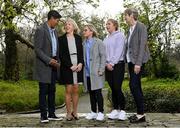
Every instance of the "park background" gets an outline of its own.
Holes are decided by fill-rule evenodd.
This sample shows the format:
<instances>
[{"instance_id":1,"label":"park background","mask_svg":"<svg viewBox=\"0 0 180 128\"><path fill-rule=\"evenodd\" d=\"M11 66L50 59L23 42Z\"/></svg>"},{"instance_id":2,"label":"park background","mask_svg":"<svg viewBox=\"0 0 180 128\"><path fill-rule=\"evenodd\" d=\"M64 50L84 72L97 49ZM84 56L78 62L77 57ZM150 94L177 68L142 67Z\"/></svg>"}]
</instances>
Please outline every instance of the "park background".
<instances>
[{"instance_id":1,"label":"park background","mask_svg":"<svg viewBox=\"0 0 180 128\"><path fill-rule=\"evenodd\" d=\"M123 12L125 8L133 7L139 10L139 20L147 26L148 34L148 44L151 54L151 59L146 65L146 66L142 81L145 100L145 112L165 112L180 113L180 33L180 4L179 0L99 0L21 0L1 0L0 3L0 110L6 113L13 112L29 111L38 109L38 82L33 80L34 51L33 38L36 28L42 23L47 20L46 18L47 12L51 9L58 10L63 17L62 19L65 19L69 17L73 18L78 24L81 30L82 30L84 24L91 23L97 28L99 34L99 38L104 39L107 34L105 27L105 23L108 18L114 18L118 20L120 26L120 30L127 34L128 28L123 18ZM123 88L126 99L126 109L129 111L135 111L134 103L128 85L128 76L126 71L125 79L123 83ZM57 106L64 104L64 86L57 84L56 101ZM63 35L63 25L61 22L58 27L59 35ZM81 87L80 94L83 94L83 87ZM110 100L110 89L108 94ZM106 88L109 88L106 83Z\"/></svg>"}]
</instances>

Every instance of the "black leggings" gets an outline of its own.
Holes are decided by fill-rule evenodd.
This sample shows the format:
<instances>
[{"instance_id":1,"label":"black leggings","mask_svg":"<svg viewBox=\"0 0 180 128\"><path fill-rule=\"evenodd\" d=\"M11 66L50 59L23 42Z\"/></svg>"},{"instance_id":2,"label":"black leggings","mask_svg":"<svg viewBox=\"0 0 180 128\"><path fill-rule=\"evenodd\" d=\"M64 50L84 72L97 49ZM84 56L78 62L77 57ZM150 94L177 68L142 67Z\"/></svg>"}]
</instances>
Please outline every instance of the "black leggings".
<instances>
[{"instance_id":1,"label":"black leggings","mask_svg":"<svg viewBox=\"0 0 180 128\"><path fill-rule=\"evenodd\" d=\"M103 105L104 103L103 102L102 89L92 90L91 89L91 84L90 77L87 77L87 85L90 97L91 109L91 111L96 113L97 111L97 105L98 107L98 112L102 112L103 114L104 110Z\"/></svg>"},{"instance_id":2,"label":"black leggings","mask_svg":"<svg viewBox=\"0 0 180 128\"><path fill-rule=\"evenodd\" d=\"M116 65L115 63L113 71L110 71L106 69L106 80L107 80L112 92L112 98L113 108L115 109L119 109L124 110L125 108L125 99L124 95L122 91L122 84L124 77L125 67L125 63L123 62L117 64Z\"/></svg>"}]
</instances>

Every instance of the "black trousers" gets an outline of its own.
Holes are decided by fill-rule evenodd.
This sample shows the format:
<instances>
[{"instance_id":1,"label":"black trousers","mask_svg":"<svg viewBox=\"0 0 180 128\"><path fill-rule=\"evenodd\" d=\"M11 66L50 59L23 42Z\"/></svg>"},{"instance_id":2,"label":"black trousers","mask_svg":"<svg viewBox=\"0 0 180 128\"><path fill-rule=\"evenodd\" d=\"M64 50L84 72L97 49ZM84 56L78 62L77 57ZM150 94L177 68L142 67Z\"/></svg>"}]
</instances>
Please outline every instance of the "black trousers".
<instances>
[{"instance_id":1,"label":"black trousers","mask_svg":"<svg viewBox=\"0 0 180 128\"><path fill-rule=\"evenodd\" d=\"M103 101L104 103L102 93L102 89L92 90L91 89L91 84L90 77L87 77L87 85L90 97L91 111L96 113L97 111L97 105L98 107L98 112L102 112L103 114L104 110L104 105Z\"/></svg>"},{"instance_id":2,"label":"black trousers","mask_svg":"<svg viewBox=\"0 0 180 128\"><path fill-rule=\"evenodd\" d=\"M57 72L54 70L52 70L52 75L51 82L50 84L46 83L39 82L39 104L41 115L41 117L47 117L47 106L48 108L48 113L50 117L51 115L55 114L55 93L56 89L55 85L57 76ZM47 97L48 99L48 107L47 104Z\"/></svg>"},{"instance_id":3,"label":"black trousers","mask_svg":"<svg viewBox=\"0 0 180 128\"><path fill-rule=\"evenodd\" d=\"M139 74L135 74L134 71L134 66L135 66L134 64L130 62L131 63L128 63L129 72L130 76L130 80L129 84L131 92L135 101L137 109L137 114L144 114L144 101L143 94L141 86L141 75L144 68L144 63L141 67L141 70Z\"/></svg>"},{"instance_id":4,"label":"black trousers","mask_svg":"<svg viewBox=\"0 0 180 128\"><path fill-rule=\"evenodd\" d=\"M113 108L115 109L119 109L124 110L125 108L125 99L124 95L122 91L122 84L124 77L125 67L125 63L123 62L119 62L119 63L114 65L114 69L111 71L110 71L106 69L106 79L110 87L112 92L111 95L112 93L112 98Z\"/></svg>"}]
</instances>

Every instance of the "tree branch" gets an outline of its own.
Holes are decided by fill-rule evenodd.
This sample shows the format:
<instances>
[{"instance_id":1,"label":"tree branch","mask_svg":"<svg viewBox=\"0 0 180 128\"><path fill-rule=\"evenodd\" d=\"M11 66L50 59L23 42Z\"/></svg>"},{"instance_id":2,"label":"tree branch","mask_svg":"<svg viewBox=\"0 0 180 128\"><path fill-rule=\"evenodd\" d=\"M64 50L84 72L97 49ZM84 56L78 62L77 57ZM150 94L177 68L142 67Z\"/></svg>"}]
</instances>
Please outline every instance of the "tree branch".
<instances>
[{"instance_id":1,"label":"tree branch","mask_svg":"<svg viewBox=\"0 0 180 128\"><path fill-rule=\"evenodd\" d=\"M20 41L22 43L26 45L28 45L26 46L32 49L34 49L34 45L29 41L23 38L20 34L16 33L15 32L16 38L16 39Z\"/></svg>"}]
</instances>

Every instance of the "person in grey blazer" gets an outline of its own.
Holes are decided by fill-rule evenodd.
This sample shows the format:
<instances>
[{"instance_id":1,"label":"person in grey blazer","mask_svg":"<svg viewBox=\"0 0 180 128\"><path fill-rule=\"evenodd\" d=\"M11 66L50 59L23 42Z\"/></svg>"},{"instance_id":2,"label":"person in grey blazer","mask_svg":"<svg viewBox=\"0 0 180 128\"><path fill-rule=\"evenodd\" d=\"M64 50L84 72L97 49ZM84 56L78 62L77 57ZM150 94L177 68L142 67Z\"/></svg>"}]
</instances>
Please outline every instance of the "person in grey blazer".
<instances>
[{"instance_id":1,"label":"person in grey blazer","mask_svg":"<svg viewBox=\"0 0 180 128\"><path fill-rule=\"evenodd\" d=\"M129 71L130 77L130 81L129 83L131 92L134 98L136 104L137 110L137 114L132 116L129 118L131 123L142 122L146 121L145 120L144 107L144 103L143 94L141 86L141 76L144 66L144 65L148 60L150 56L149 50L147 44L147 30L144 24L138 21L138 11L135 9L126 9L124 13L126 22L130 27L127 37L126 50L126 57L128 64Z\"/></svg>"},{"instance_id":2,"label":"person in grey blazer","mask_svg":"<svg viewBox=\"0 0 180 128\"><path fill-rule=\"evenodd\" d=\"M58 23L61 17L61 16L57 11L53 10L50 10L48 14L48 21L43 24L39 27L37 29L35 33L34 39L35 53L36 56L35 61L35 69L34 76L35 80L39 81L39 104L41 115L41 121L42 123L46 123L50 120L62 120L62 118L58 118L55 114L55 92L56 88L55 86L57 75L57 68L60 66L58 57L59 53L57 34L55 27ZM46 96L48 96L48 105L46 99ZM48 118L47 116L47 105L48 109Z\"/></svg>"},{"instance_id":3,"label":"person in grey blazer","mask_svg":"<svg viewBox=\"0 0 180 128\"><path fill-rule=\"evenodd\" d=\"M103 99L102 92L101 92L104 85L105 77L105 64L106 60L105 53L105 47L103 43L100 39L97 38L97 32L94 26L90 24L86 25L85 25L83 33L85 40L83 44L84 58L84 85L86 90L89 91L91 107L91 113L88 113L86 117L86 119L95 119L100 121L104 120L104 113L103 115L104 110ZM98 107L98 112L97 110Z\"/></svg>"}]
</instances>

